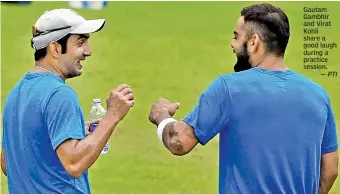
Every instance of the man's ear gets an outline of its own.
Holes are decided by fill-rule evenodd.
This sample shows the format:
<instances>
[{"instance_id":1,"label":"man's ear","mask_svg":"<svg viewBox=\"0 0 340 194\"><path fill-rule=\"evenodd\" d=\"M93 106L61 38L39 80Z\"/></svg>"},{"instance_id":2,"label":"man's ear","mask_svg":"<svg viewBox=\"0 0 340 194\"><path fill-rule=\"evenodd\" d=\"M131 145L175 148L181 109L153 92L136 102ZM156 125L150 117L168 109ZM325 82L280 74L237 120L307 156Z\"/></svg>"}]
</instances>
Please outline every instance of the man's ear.
<instances>
[{"instance_id":1,"label":"man's ear","mask_svg":"<svg viewBox=\"0 0 340 194\"><path fill-rule=\"evenodd\" d=\"M60 57L62 53L62 48L60 44L55 41L52 41L49 45L47 50L48 50L49 53L55 58L60 58Z\"/></svg>"},{"instance_id":2,"label":"man's ear","mask_svg":"<svg viewBox=\"0 0 340 194\"><path fill-rule=\"evenodd\" d=\"M248 43L248 52L252 53L256 52L259 48L260 44L260 40L261 40L258 34L253 34L249 40Z\"/></svg>"}]
</instances>

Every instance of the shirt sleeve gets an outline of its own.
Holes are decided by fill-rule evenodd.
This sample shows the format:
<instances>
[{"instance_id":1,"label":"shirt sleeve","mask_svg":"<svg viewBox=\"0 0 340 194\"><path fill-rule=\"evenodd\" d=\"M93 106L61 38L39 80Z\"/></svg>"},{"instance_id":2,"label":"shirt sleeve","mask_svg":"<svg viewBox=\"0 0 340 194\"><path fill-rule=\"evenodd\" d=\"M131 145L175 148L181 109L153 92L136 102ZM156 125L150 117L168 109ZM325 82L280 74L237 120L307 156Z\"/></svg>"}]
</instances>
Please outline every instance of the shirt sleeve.
<instances>
[{"instance_id":1,"label":"shirt sleeve","mask_svg":"<svg viewBox=\"0 0 340 194\"><path fill-rule=\"evenodd\" d=\"M194 132L200 144L204 145L210 141L217 134L223 130L226 126L228 122L230 109L229 108L229 94L227 84L225 80L220 76L212 82L204 92L200 96L198 101L192 111L187 115L183 119L183 121L194 128Z\"/></svg>"},{"instance_id":2,"label":"shirt sleeve","mask_svg":"<svg viewBox=\"0 0 340 194\"><path fill-rule=\"evenodd\" d=\"M329 98L328 99L327 106L328 112L327 121L325 126L324 133L322 141L321 150L322 154L324 154L336 151L338 148L337 133L336 128L336 124L334 116L330 103Z\"/></svg>"},{"instance_id":3,"label":"shirt sleeve","mask_svg":"<svg viewBox=\"0 0 340 194\"><path fill-rule=\"evenodd\" d=\"M54 150L56 150L58 146L66 140L71 139L83 139L85 136L85 129L82 112L80 106L76 93L70 88L66 86L57 88L53 91L45 107L45 112L44 110L45 117L45 121L47 125L48 134L50 138Z\"/></svg>"}]
</instances>

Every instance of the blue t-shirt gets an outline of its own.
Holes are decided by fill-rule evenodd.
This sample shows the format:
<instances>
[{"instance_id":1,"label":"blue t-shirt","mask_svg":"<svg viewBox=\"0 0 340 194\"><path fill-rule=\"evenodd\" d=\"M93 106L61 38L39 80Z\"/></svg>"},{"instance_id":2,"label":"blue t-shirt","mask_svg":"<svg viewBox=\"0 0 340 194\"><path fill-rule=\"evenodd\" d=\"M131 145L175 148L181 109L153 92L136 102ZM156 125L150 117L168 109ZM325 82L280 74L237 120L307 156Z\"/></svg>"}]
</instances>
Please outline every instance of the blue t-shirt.
<instances>
[{"instance_id":1,"label":"blue t-shirt","mask_svg":"<svg viewBox=\"0 0 340 194\"><path fill-rule=\"evenodd\" d=\"M195 108L182 120L194 128L194 132L200 143L204 145L212 139L215 135L220 134L219 163L219 194L225 194L317 194L320 180L320 160L322 154L335 151L338 147L335 121L332 111L329 98L323 88L306 78L290 70L284 71L271 71L260 68L253 68L246 71L220 76L202 93Z\"/></svg>"},{"instance_id":2,"label":"blue t-shirt","mask_svg":"<svg viewBox=\"0 0 340 194\"><path fill-rule=\"evenodd\" d=\"M64 80L59 77L49 73L27 73L24 77L12 90L6 100L4 105L3 120L3 133L2 146L5 150L6 166L9 192L14 194L39 193L59 193L86 194L90 193L88 177L88 172L83 173L81 177L75 179L68 174L62 165L56 153L56 148L63 142L68 139L81 139L85 137L85 125L83 115L78 98L74 90L65 84Z\"/></svg>"}]
</instances>

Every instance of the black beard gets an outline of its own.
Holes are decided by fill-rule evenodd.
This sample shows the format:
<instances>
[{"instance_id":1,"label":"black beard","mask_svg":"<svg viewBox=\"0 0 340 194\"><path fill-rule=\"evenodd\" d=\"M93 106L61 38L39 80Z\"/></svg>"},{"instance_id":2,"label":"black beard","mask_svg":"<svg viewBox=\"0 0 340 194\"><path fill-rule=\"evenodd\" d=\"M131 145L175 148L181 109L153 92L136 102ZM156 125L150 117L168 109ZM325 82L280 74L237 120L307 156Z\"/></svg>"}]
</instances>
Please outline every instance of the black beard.
<instances>
[{"instance_id":1,"label":"black beard","mask_svg":"<svg viewBox=\"0 0 340 194\"><path fill-rule=\"evenodd\" d=\"M237 56L237 61L235 65L234 66L234 71L237 72L243 71L252 68L252 66L249 62L249 56L247 52L247 46L246 42L243 46L243 47L241 52L242 53Z\"/></svg>"},{"instance_id":2,"label":"black beard","mask_svg":"<svg viewBox=\"0 0 340 194\"><path fill-rule=\"evenodd\" d=\"M234 71L237 72L238 72L250 69L251 68L252 68L251 64L249 62L249 57L245 56L238 56L237 59L237 61L235 65L234 66Z\"/></svg>"}]
</instances>

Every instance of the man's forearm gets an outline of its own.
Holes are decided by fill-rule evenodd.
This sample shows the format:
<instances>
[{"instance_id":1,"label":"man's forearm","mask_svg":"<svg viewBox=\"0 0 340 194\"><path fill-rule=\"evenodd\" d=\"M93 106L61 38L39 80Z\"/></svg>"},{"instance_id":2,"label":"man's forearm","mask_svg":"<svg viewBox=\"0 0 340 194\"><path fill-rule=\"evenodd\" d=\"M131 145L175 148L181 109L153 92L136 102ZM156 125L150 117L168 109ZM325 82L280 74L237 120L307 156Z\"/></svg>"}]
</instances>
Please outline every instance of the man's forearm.
<instances>
[{"instance_id":1,"label":"man's forearm","mask_svg":"<svg viewBox=\"0 0 340 194\"><path fill-rule=\"evenodd\" d=\"M194 129L182 121L178 121L176 122L172 122L166 125L164 129L162 139L164 143L167 148L172 154L180 156L184 155L188 153L197 145L198 141L194 134L193 130Z\"/></svg>"},{"instance_id":2,"label":"man's forearm","mask_svg":"<svg viewBox=\"0 0 340 194\"><path fill-rule=\"evenodd\" d=\"M66 158L67 163L66 168L73 177L78 177L85 171L90 168L90 167L96 160L100 154L102 150L112 134L119 121L113 116L109 115L103 118L96 128L92 133L81 140L72 140L73 144L71 150L63 150L66 154L67 160Z\"/></svg>"},{"instance_id":3,"label":"man's forearm","mask_svg":"<svg viewBox=\"0 0 340 194\"><path fill-rule=\"evenodd\" d=\"M153 104L152 108L149 114L149 120L157 126L157 133L158 137L170 152L175 155L184 155L188 153L197 145L198 141L194 133L194 129L186 123L182 121L176 121L175 119L171 118L179 107L179 103L171 103L163 98L159 98L155 104Z\"/></svg>"},{"instance_id":4,"label":"man's forearm","mask_svg":"<svg viewBox=\"0 0 340 194\"><path fill-rule=\"evenodd\" d=\"M162 140L165 146L169 151L175 155L182 155L183 150L183 146L181 142L180 143L179 133L175 131L175 126L173 125L177 122L171 122L166 125L163 131L162 138ZM158 126L164 119L172 117L166 112L159 112L156 116L155 121L156 121L155 125Z\"/></svg>"},{"instance_id":5,"label":"man's forearm","mask_svg":"<svg viewBox=\"0 0 340 194\"><path fill-rule=\"evenodd\" d=\"M165 146L169 151L175 155L182 155L183 150L183 146L181 142L179 137L179 133L175 131L175 130L174 126L175 122L170 122L172 123L167 124L163 132L163 141L165 145Z\"/></svg>"},{"instance_id":6,"label":"man's forearm","mask_svg":"<svg viewBox=\"0 0 340 194\"><path fill-rule=\"evenodd\" d=\"M107 143L111 136L115 128L118 123L118 120L113 122L112 121L113 117L105 117L98 125L96 129L92 133L76 143L75 148L79 151L78 160L80 165L82 165L84 170L88 169L95 161L97 159L105 145Z\"/></svg>"}]
</instances>

